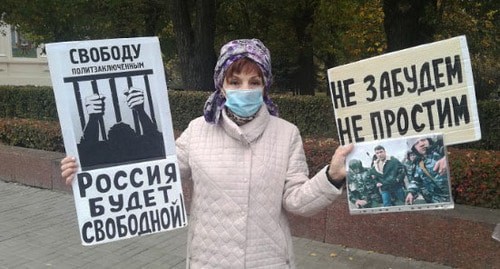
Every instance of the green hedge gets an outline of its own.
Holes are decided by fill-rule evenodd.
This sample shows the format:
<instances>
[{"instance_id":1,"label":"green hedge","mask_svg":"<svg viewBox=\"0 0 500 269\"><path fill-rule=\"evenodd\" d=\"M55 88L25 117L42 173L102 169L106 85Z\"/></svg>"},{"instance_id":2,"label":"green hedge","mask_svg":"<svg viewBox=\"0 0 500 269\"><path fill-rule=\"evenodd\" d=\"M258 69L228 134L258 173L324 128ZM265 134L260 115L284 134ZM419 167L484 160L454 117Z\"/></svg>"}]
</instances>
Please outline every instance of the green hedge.
<instances>
[{"instance_id":1,"label":"green hedge","mask_svg":"<svg viewBox=\"0 0 500 269\"><path fill-rule=\"evenodd\" d=\"M0 86L0 118L24 118L33 119L54 120L58 120L57 111L53 91L51 87L19 86Z\"/></svg>"},{"instance_id":2,"label":"green hedge","mask_svg":"<svg viewBox=\"0 0 500 269\"><path fill-rule=\"evenodd\" d=\"M59 123L55 121L13 118L0 118L0 143L15 146L38 149L49 151L53 151L64 152L64 148L62 136Z\"/></svg>"},{"instance_id":3,"label":"green hedge","mask_svg":"<svg viewBox=\"0 0 500 269\"><path fill-rule=\"evenodd\" d=\"M491 208L500 208L500 172L498 168L500 164L499 135L500 102L493 100L478 103L478 107L482 133L482 141L449 147L449 161L451 169L451 179L453 195L456 203ZM52 88L48 87L18 86L0 86L0 143L16 146L46 150L63 152L64 149ZM304 148L311 173L316 173L329 161L338 143L333 118L333 109L330 99L324 96L303 96L273 95L272 98L279 108L281 117L296 124L304 137ZM194 118L202 115L202 109L209 92L181 91L169 91L169 100L176 136L187 127L188 123Z\"/></svg>"},{"instance_id":4,"label":"green hedge","mask_svg":"<svg viewBox=\"0 0 500 269\"><path fill-rule=\"evenodd\" d=\"M465 149L449 147L448 152L450 166L452 189L452 193L456 203L461 204L491 208L500 209L500 151Z\"/></svg>"},{"instance_id":5,"label":"green hedge","mask_svg":"<svg viewBox=\"0 0 500 269\"><path fill-rule=\"evenodd\" d=\"M281 117L297 125L302 134L306 136L313 136L336 137L337 134L333 120L333 107L329 98L323 97L304 96L300 97L287 95L272 95L271 97L274 103L278 106ZM173 125L176 130L184 130L192 119L202 115L202 111L204 104L210 93L206 92L186 91L169 91L169 99L172 116Z\"/></svg>"},{"instance_id":6,"label":"green hedge","mask_svg":"<svg viewBox=\"0 0 500 269\"><path fill-rule=\"evenodd\" d=\"M274 102L278 105L281 117L297 125L303 136L324 137L338 138L333 119L333 108L330 98L325 96L302 96L280 95L275 94L271 96ZM0 86L0 118L23 118L47 120L58 120L53 93L51 87L18 86ZM209 94L208 92L190 91L168 91L174 129L179 131L184 130L192 119L202 115L203 105ZM480 122L482 133L482 140L457 146L461 148L472 148L479 149L500 150L500 127L498 123L500 119L500 102L496 100L480 101L478 105Z\"/></svg>"},{"instance_id":7,"label":"green hedge","mask_svg":"<svg viewBox=\"0 0 500 269\"><path fill-rule=\"evenodd\" d=\"M451 174L450 178L452 186L452 191L455 202L461 204L499 209L500 205L500 165L500 151L465 149L454 147L448 147L449 161ZM56 121L25 119L12 119L0 118L0 143L16 146L53 151L64 151L59 125ZM304 137L304 148L311 175L315 174L327 164L338 145L338 141L332 138ZM177 137L180 132L176 132Z\"/></svg>"}]
</instances>

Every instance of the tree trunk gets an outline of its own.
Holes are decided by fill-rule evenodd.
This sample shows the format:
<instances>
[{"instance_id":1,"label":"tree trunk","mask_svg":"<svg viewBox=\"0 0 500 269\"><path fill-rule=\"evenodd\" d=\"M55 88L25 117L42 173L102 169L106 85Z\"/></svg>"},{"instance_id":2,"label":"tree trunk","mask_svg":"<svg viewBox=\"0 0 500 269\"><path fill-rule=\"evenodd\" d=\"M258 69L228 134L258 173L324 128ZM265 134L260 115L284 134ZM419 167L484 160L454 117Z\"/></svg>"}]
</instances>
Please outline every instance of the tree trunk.
<instances>
[{"instance_id":1,"label":"tree trunk","mask_svg":"<svg viewBox=\"0 0 500 269\"><path fill-rule=\"evenodd\" d=\"M299 68L297 70L297 74L294 76L295 84L298 88L299 95L315 95L314 91L316 83L315 74L315 68L313 60L313 50L312 45L309 40L310 43L304 44L303 48L301 48L298 61Z\"/></svg>"},{"instance_id":2,"label":"tree trunk","mask_svg":"<svg viewBox=\"0 0 500 269\"><path fill-rule=\"evenodd\" d=\"M314 10L312 2L305 1L304 6L299 5L299 9L295 15L294 22L295 31L298 39L300 48L298 58L298 67L296 72L292 75L294 83L297 88L298 95L314 95L314 91L316 84L316 70L313 59L312 35L309 28L313 22Z\"/></svg>"},{"instance_id":3,"label":"tree trunk","mask_svg":"<svg viewBox=\"0 0 500 269\"><path fill-rule=\"evenodd\" d=\"M180 71L182 79L182 87L187 90L208 90L210 91L214 89L213 76L213 71L216 60L215 53L213 47L215 36L215 17L216 13L215 4L215 0L197 0L194 13L189 9L190 1L180 0L172 0L171 13L172 20L176 37L176 43L178 55L180 62ZM191 19L191 13L195 14L193 26Z\"/></svg>"},{"instance_id":4,"label":"tree trunk","mask_svg":"<svg viewBox=\"0 0 500 269\"><path fill-rule=\"evenodd\" d=\"M164 27L165 22L163 19L164 13L168 11L168 4L162 0L150 0L145 3L145 9L144 13L145 15L144 28L146 36L154 36L158 35L162 27Z\"/></svg>"},{"instance_id":5,"label":"tree trunk","mask_svg":"<svg viewBox=\"0 0 500 269\"><path fill-rule=\"evenodd\" d=\"M324 66L328 67L328 69L326 71L327 74L329 68L334 67L338 65L338 61L335 55L333 54L329 54L323 59L324 61ZM328 80L328 76L327 79L323 80L326 85L326 94L329 98L331 95L330 88L330 84Z\"/></svg>"},{"instance_id":6,"label":"tree trunk","mask_svg":"<svg viewBox=\"0 0 500 269\"><path fill-rule=\"evenodd\" d=\"M399 50L418 45L428 43L433 41L433 37L435 30L433 26L424 19L427 8L431 8L435 10L437 5L436 0L383 0L383 8L385 17L384 22L384 27L387 39L387 51L389 52Z\"/></svg>"}]
</instances>

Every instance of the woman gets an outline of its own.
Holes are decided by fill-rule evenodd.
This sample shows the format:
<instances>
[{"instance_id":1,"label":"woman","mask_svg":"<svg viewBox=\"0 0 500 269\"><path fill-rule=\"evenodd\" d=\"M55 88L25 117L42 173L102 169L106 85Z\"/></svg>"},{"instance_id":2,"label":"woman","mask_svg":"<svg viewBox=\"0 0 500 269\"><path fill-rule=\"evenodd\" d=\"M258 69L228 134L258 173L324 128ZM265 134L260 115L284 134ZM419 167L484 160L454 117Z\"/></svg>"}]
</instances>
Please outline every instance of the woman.
<instances>
[{"instance_id":1,"label":"woman","mask_svg":"<svg viewBox=\"0 0 500 269\"><path fill-rule=\"evenodd\" d=\"M270 53L258 39L233 40L223 46L214 73L215 91L205 103L204 116L193 120L176 142L178 160L182 179L193 181L193 194L191 203L187 263L188 268L255 268L260 267L295 268L291 234L285 211L305 216L311 216L332 203L340 195L345 179L345 157L352 149L352 145L338 148L329 165L312 178L308 179L308 170L299 131L295 125L277 117L277 109L269 97L268 93L272 80ZM70 184L77 169L75 159L67 157L62 162L62 176Z\"/></svg>"}]
</instances>

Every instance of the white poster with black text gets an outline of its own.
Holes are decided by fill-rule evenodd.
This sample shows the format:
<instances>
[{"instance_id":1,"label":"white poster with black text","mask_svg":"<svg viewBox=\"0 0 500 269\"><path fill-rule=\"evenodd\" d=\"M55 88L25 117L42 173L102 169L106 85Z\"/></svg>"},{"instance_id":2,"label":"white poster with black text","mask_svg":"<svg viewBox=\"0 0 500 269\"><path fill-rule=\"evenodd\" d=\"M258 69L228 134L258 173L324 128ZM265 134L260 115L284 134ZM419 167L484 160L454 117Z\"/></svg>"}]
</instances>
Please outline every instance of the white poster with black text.
<instances>
[{"instance_id":1,"label":"white poster with black text","mask_svg":"<svg viewBox=\"0 0 500 269\"><path fill-rule=\"evenodd\" d=\"M49 66L66 153L76 158L80 168L72 185L82 245L92 245L180 228L187 226L187 218L175 151L175 143L162 59L158 38L154 37L129 38L51 43L46 45Z\"/></svg>"},{"instance_id":2,"label":"white poster with black text","mask_svg":"<svg viewBox=\"0 0 500 269\"><path fill-rule=\"evenodd\" d=\"M347 182L350 214L354 214L453 208L449 169L446 146L480 140L481 134L470 58L465 35L385 54L329 69L328 77L339 140L342 145L356 143L354 151L348 155L346 166L348 170Z\"/></svg>"}]
</instances>

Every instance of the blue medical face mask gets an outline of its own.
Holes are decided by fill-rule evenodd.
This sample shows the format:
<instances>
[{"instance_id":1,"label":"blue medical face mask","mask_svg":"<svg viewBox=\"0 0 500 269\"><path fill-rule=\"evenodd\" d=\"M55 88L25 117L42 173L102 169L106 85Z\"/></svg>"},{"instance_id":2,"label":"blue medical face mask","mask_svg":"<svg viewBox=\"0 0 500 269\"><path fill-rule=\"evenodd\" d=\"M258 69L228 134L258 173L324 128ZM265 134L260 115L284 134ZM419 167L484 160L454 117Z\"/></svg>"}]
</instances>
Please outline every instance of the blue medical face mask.
<instances>
[{"instance_id":1,"label":"blue medical face mask","mask_svg":"<svg viewBox=\"0 0 500 269\"><path fill-rule=\"evenodd\" d=\"M226 99L225 106L229 108L232 112L238 116L243 117L249 117L255 114L259 110L263 103L263 88L258 88L256 89L243 89L229 90L225 90L226 95Z\"/></svg>"}]
</instances>

